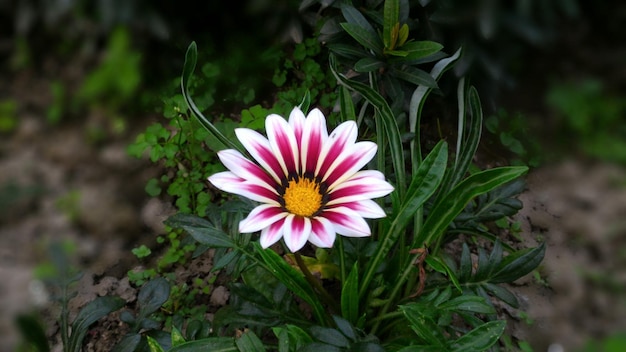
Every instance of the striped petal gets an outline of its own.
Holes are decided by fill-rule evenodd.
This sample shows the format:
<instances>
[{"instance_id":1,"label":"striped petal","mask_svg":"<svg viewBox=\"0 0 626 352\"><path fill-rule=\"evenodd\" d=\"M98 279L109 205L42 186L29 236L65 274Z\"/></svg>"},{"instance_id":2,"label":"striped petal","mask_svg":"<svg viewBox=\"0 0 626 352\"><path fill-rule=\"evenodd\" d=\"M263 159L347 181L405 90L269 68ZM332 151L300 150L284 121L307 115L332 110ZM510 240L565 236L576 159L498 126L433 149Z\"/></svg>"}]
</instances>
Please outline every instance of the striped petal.
<instances>
[{"instance_id":1,"label":"striped petal","mask_svg":"<svg viewBox=\"0 0 626 352\"><path fill-rule=\"evenodd\" d=\"M321 217L316 217L310 220L312 225L311 234L308 240L313 244L318 247L325 248L330 248L333 246L336 236L335 228L332 223L328 219Z\"/></svg>"},{"instance_id":2,"label":"striped petal","mask_svg":"<svg viewBox=\"0 0 626 352\"><path fill-rule=\"evenodd\" d=\"M272 114L267 117L266 122L266 130L270 145L285 175L299 172L299 159L298 144L292 128L285 119L278 115Z\"/></svg>"},{"instance_id":3,"label":"striped petal","mask_svg":"<svg viewBox=\"0 0 626 352\"><path fill-rule=\"evenodd\" d=\"M233 173L239 177L249 181L255 182L271 190L275 189L277 185L275 181L260 167L246 158L239 152L232 149L224 150L217 153L220 160L224 165L227 168Z\"/></svg>"},{"instance_id":4,"label":"striped petal","mask_svg":"<svg viewBox=\"0 0 626 352\"><path fill-rule=\"evenodd\" d=\"M314 173L319 159L322 148L328 138L328 134L326 125L326 121L320 110L314 109L309 114L305 122L302 139L301 156L301 160L303 173Z\"/></svg>"},{"instance_id":5,"label":"striped petal","mask_svg":"<svg viewBox=\"0 0 626 352\"><path fill-rule=\"evenodd\" d=\"M289 118L289 124L293 131L297 142L298 150L300 150L302 146L302 139L305 122L306 120L303 112L296 106L291 112Z\"/></svg>"},{"instance_id":6,"label":"striped petal","mask_svg":"<svg viewBox=\"0 0 626 352\"><path fill-rule=\"evenodd\" d=\"M322 147L315 170L315 174L319 176L323 176L327 175L328 170L335 161L348 146L354 145L357 137L357 124L353 121L346 121L338 126L329 136L329 137Z\"/></svg>"},{"instance_id":7,"label":"striped petal","mask_svg":"<svg viewBox=\"0 0 626 352\"><path fill-rule=\"evenodd\" d=\"M380 178L380 173L376 171L360 171L352 178L338 185L329 192L329 200L326 204L330 206L367 199L382 197L390 193L395 189L387 182Z\"/></svg>"},{"instance_id":8,"label":"striped petal","mask_svg":"<svg viewBox=\"0 0 626 352\"><path fill-rule=\"evenodd\" d=\"M354 175L359 170L365 166L375 156L377 149L376 144L372 142L360 142L346 148L345 152L333 162L326 174L322 178L329 186L331 190L337 185Z\"/></svg>"},{"instance_id":9,"label":"striped petal","mask_svg":"<svg viewBox=\"0 0 626 352\"><path fill-rule=\"evenodd\" d=\"M293 214L289 214L285 219L284 230L283 237L286 245L290 251L294 253L301 249L306 243L310 236L312 227L310 219L305 217L297 216Z\"/></svg>"},{"instance_id":10,"label":"striped petal","mask_svg":"<svg viewBox=\"0 0 626 352\"><path fill-rule=\"evenodd\" d=\"M338 234L349 237L365 237L371 235L371 231L366 221L356 212L346 207L338 207L334 208L325 209L320 216L330 220L333 224L335 230Z\"/></svg>"},{"instance_id":11,"label":"striped petal","mask_svg":"<svg viewBox=\"0 0 626 352\"><path fill-rule=\"evenodd\" d=\"M286 176L267 139L257 132L253 130L245 128L235 129L235 134L244 147L257 162L273 177L276 182L280 183L281 179Z\"/></svg>"},{"instance_id":12,"label":"striped petal","mask_svg":"<svg viewBox=\"0 0 626 352\"><path fill-rule=\"evenodd\" d=\"M362 217L371 219L382 218L386 216L384 210L374 201L370 199L363 200L345 203L341 203L340 206L346 207L354 211Z\"/></svg>"},{"instance_id":13,"label":"striped petal","mask_svg":"<svg viewBox=\"0 0 626 352\"><path fill-rule=\"evenodd\" d=\"M263 249L269 247L281 239L283 235L284 229L285 218L282 218L262 230L260 237L260 243Z\"/></svg>"},{"instance_id":14,"label":"striped petal","mask_svg":"<svg viewBox=\"0 0 626 352\"><path fill-rule=\"evenodd\" d=\"M278 221L285 218L288 214L279 207L271 204L262 204L253 209L247 217L240 222L239 227L239 232L244 233L251 233L262 230L265 228Z\"/></svg>"}]
</instances>

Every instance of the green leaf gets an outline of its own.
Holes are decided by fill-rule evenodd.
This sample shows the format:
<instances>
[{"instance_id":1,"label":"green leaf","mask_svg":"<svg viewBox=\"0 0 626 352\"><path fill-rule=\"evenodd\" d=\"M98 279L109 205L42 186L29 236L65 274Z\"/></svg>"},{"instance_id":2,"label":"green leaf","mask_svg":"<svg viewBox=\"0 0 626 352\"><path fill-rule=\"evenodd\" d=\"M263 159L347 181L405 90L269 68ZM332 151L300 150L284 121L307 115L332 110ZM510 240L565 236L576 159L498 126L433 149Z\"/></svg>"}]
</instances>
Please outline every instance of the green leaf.
<instances>
[{"instance_id":1,"label":"green leaf","mask_svg":"<svg viewBox=\"0 0 626 352\"><path fill-rule=\"evenodd\" d=\"M146 336L146 337L150 351L151 352L164 352L164 350L157 341L153 338L149 336Z\"/></svg>"},{"instance_id":2,"label":"green leaf","mask_svg":"<svg viewBox=\"0 0 626 352\"><path fill-rule=\"evenodd\" d=\"M353 324L356 324L359 316L359 288L358 263L355 262L346 280L343 284L341 294L341 312L343 317Z\"/></svg>"},{"instance_id":3,"label":"green leaf","mask_svg":"<svg viewBox=\"0 0 626 352\"><path fill-rule=\"evenodd\" d=\"M185 56L185 60L181 77L181 87L183 95L188 106L194 115L202 125L205 128L226 147L240 151L242 154L247 155L246 151L226 137L212 124L210 120L205 117L194 102L189 93L189 82L193 74L197 61L197 46L195 42L192 42L188 48Z\"/></svg>"},{"instance_id":4,"label":"green leaf","mask_svg":"<svg viewBox=\"0 0 626 352\"><path fill-rule=\"evenodd\" d=\"M200 351L223 352L238 352L239 350L236 346L233 338L227 337L212 337L199 340L191 341L182 344L177 346L172 347L168 352L195 352Z\"/></svg>"},{"instance_id":5,"label":"green leaf","mask_svg":"<svg viewBox=\"0 0 626 352\"><path fill-rule=\"evenodd\" d=\"M431 88L436 88L438 87L437 83L433 77L424 71L413 67L407 66L401 70L397 69L393 69L391 72L393 76L410 83L419 86L425 86Z\"/></svg>"},{"instance_id":6,"label":"green leaf","mask_svg":"<svg viewBox=\"0 0 626 352\"><path fill-rule=\"evenodd\" d=\"M356 115L353 101L349 91L347 87L341 86L339 93L340 113L341 117L341 121L356 120Z\"/></svg>"},{"instance_id":7,"label":"green leaf","mask_svg":"<svg viewBox=\"0 0 626 352\"><path fill-rule=\"evenodd\" d=\"M140 313L142 316L146 316L156 311L166 302L169 297L170 291L170 285L166 279L162 278L156 278L147 282L141 289L137 297L138 302L140 309Z\"/></svg>"},{"instance_id":8,"label":"green leaf","mask_svg":"<svg viewBox=\"0 0 626 352\"><path fill-rule=\"evenodd\" d=\"M450 350L456 352L461 352L484 351L486 350L495 344L503 333L506 326L506 321L500 320L488 322L476 328L454 341L450 345Z\"/></svg>"},{"instance_id":9,"label":"green leaf","mask_svg":"<svg viewBox=\"0 0 626 352\"><path fill-rule=\"evenodd\" d=\"M440 183L444 174L447 160L447 143L444 141L440 141L431 152L420 166L414 176L408 189L406 198L399 208L394 211L395 215L389 230L381 237L376 252L370 260L367 265L359 293L360 298L364 297L368 289L369 284L380 264L385 260L387 255L391 249L396 243L399 235L411 220L419 208L433 195Z\"/></svg>"},{"instance_id":10,"label":"green leaf","mask_svg":"<svg viewBox=\"0 0 626 352\"><path fill-rule=\"evenodd\" d=\"M314 316L319 324L328 325L326 311L313 289L300 272L293 268L288 264L277 254L273 251L268 249L263 249L256 241L253 245L256 251L260 256L274 276L285 285L288 289L308 303L312 308Z\"/></svg>"},{"instance_id":11,"label":"green leaf","mask_svg":"<svg viewBox=\"0 0 626 352\"><path fill-rule=\"evenodd\" d=\"M337 327L342 334L347 337L352 341L356 341L357 337L357 334L354 328L350 323L350 322L341 317L334 315L333 314L333 319Z\"/></svg>"},{"instance_id":12,"label":"green leaf","mask_svg":"<svg viewBox=\"0 0 626 352\"><path fill-rule=\"evenodd\" d=\"M509 305L514 308L519 308L519 303L515 295L505 288L498 285L493 284L489 283L485 283L481 285L486 291L490 293L495 297L501 300Z\"/></svg>"},{"instance_id":13,"label":"green leaf","mask_svg":"<svg viewBox=\"0 0 626 352\"><path fill-rule=\"evenodd\" d=\"M119 297L107 296L102 297L98 297L82 308L76 317L71 326L72 333L67 348L68 351L80 351L83 339L89 326L108 314L121 308L125 305L125 301Z\"/></svg>"},{"instance_id":14,"label":"green leaf","mask_svg":"<svg viewBox=\"0 0 626 352\"><path fill-rule=\"evenodd\" d=\"M410 100L409 113L409 128L410 132L415 134L414 140L411 142L411 146L413 170L414 172L420 164L422 156L421 151L420 135L419 130L421 116L421 112L426 99L432 88L425 86L418 86L414 91ZM441 75L451 67L461 55L461 49L458 49L455 54L448 58L440 60L431 70L430 74L436 82L441 76Z\"/></svg>"},{"instance_id":15,"label":"green leaf","mask_svg":"<svg viewBox=\"0 0 626 352\"><path fill-rule=\"evenodd\" d=\"M287 325L277 327L273 327L272 330L278 339L278 348L279 352L284 352L299 351L304 345L312 342L312 339L305 330L297 326L289 324L285 324Z\"/></svg>"},{"instance_id":16,"label":"green leaf","mask_svg":"<svg viewBox=\"0 0 626 352\"><path fill-rule=\"evenodd\" d=\"M405 51L409 53L404 57L402 61L411 61L423 58L441 51L443 45L439 43L431 41L412 41L404 44L401 48L404 52ZM432 78L438 78L433 75Z\"/></svg>"},{"instance_id":17,"label":"green leaf","mask_svg":"<svg viewBox=\"0 0 626 352\"><path fill-rule=\"evenodd\" d=\"M446 339L440 327L434 322L432 317L425 314L426 313L419 304L407 304L409 305L398 306L410 323L411 328L415 331L420 339L426 343L437 347L437 350L445 351Z\"/></svg>"},{"instance_id":18,"label":"green leaf","mask_svg":"<svg viewBox=\"0 0 626 352\"><path fill-rule=\"evenodd\" d=\"M472 296L464 295L462 296L456 297L440 305L438 308L446 310L455 311L466 311L481 314L495 314L495 310L493 306L488 303L483 297L477 296Z\"/></svg>"},{"instance_id":19,"label":"green leaf","mask_svg":"<svg viewBox=\"0 0 626 352\"><path fill-rule=\"evenodd\" d=\"M186 342L184 337L179 329L172 325L171 338L171 342L172 346L176 346Z\"/></svg>"},{"instance_id":20,"label":"green leaf","mask_svg":"<svg viewBox=\"0 0 626 352\"><path fill-rule=\"evenodd\" d=\"M447 276L459 292L463 292L461 287L458 279L455 272L442 260L438 257L432 256L426 256L425 262L434 270L438 272Z\"/></svg>"},{"instance_id":21,"label":"green leaf","mask_svg":"<svg viewBox=\"0 0 626 352\"><path fill-rule=\"evenodd\" d=\"M173 228L182 228L188 233L197 241L202 244L217 248L233 248L235 245L234 241L221 229L216 227L210 222L202 218L195 215L182 213L178 213L166 219L165 224Z\"/></svg>"},{"instance_id":22,"label":"green leaf","mask_svg":"<svg viewBox=\"0 0 626 352\"><path fill-rule=\"evenodd\" d=\"M459 275L459 281L463 282L467 281L470 277L472 273L472 263L470 253L468 248L467 243L463 243L462 247L462 251L460 260Z\"/></svg>"},{"instance_id":23,"label":"green leaf","mask_svg":"<svg viewBox=\"0 0 626 352\"><path fill-rule=\"evenodd\" d=\"M480 140L482 127L482 110L477 91L474 87L470 87L467 91L468 97L466 102L465 97L466 90L464 80L462 78L458 85L458 134L456 156L453 168L450 168L444 179L440 195L443 196L463 178L467 172L474 158ZM469 110L469 128L466 132L464 127L468 118L465 110Z\"/></svg>"},{"instance_id":24,"label":"green leaf","mask_svg":"<svg viewBox=\"0 0 626 352\"><path fill-rule=\"evenodd\" d=\"M357 61L354 66L354 70L357 72L370 72L378 70L380 68L385 66L384 62L379 60L379 59L369 57L365 57Z\"/></svg>"},{"instance_id":25,"label":"green leaf","mask_svg":"<svg viewBox=\"0 0 626 352\"><path fill-rule=\"evenodd\" d=\"M499 268L490 280L493 283L497 283L512 282L531 272L533 270L540 264L544 257L546 248L545 242L536 247L518 251L504 258Z\"/></svg>"},{"instance_id":26,"label":"green leaf","mask_svg":"<svg viewBox=\"0 0 626 352\"><path fill-rule=\"evenodd\" d=\"M322 342L333 346L340 347L344 348L349 346L349 341L345 336L335 329L317 326L312 326L309 330L314 338Z\"/></svg>"},{"instance_id":27,"label":"green leaf","mask_svg":"<svg viewBox=\"0 0 626 352\"><path fill-rule=\"evenodd\" d=\"M369 102L375 107L380 117L383 124L385 133L389 142L391 157L397 184L397 190L400 200L404 198L406 184L405 177L404 156L402 142L396 119L390 107L383 97L376 91L362 83L347 79L344 75L338 72L336 62L334 55L330 55L329 58L331 71L341 84L359 93Z\"/></svg>"},{"instance_id":28,"label":"green leaf","mask_svg":"<svg viewBox=\"0 0 626 352\"><path fill-rule=\"evenodd\" d=\"M384 47L390 49L394 48L397 42L397 31L395 34L395 39L393 33L393 29L398 22L399 14L399 0L387 0L384 2L383 19L384 17L383 28L383 35Z\"/></svg>"},{"instance_id":29,"label":"green leaf","mask_svg":"<svg viewBox=\"0 0 626 352\"><path fill-rule=\"evenodd\" d=\"M501 167L488 170L482 171L470 176L461 182L450 192L434 206L424 224L422 230L413 243L413 248L420 248L425 245L427 246L438 239L444 232L457 215L462 211L470 200L479 195L490 191L498 186L513 180L527 172L528 167Z\"/></svg>"},{"instance_id":30,"label":"green leaf","mask_svg":"<svg viewBox=\"0 0 626 352\"><path fill-rule=\"evenodd\" d=\"M262 342L256 334L250 330L248 330L239 338L235 341L236 345L240 352L261 352L266 350Z\"/></svg>"},{"instance_id":31,"label":"green leaf","mask_svg":"<svg viewBox=\"0 0 626 352\"><path fill-rule=\"evenodd\" d=\"M341 23L342 28L361 45L379 55L381 55L383 51L383 44L378 36L375 32L371 32L360 26L356 24L350 23Z\"/></svg>"}]
</instances>

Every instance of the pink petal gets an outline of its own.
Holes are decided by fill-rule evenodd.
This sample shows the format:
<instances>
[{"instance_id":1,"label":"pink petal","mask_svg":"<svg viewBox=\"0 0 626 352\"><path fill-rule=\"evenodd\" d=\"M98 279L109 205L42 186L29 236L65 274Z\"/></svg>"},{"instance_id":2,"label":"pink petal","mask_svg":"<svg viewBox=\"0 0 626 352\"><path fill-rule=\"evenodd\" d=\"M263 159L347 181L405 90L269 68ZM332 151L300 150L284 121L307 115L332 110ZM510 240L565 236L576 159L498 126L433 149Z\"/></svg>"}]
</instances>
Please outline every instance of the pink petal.
<instances>
[{"instance_id":1,"label":"pink petal","mask_svg":"<svg viewBox=\"0 0 626 352\"><path fill-rule=\"evenodd\" d=\"M349 237L365 237L371 235L371 231L366 221L356 212L346 207L337 207L335 208L329 208L324 210L320 216L330 220L333 224L335 230L338 234Z\"/></svg>"},{"instance_id":2,"label":"pink petal","mask_svg":"<svg viewBox=\"0 0 626 352\"><path fill-rule=\"evenodd\" d=\"M285 219L284 230L283 236L285 243L291 252L294 253L301 249L306 243L311 233L311 227L312 227L310 219L306 217L297 216L293 214L289 214Z\"/></svg>"},{"instance_id":3,"label":"pink petal","mask_svg":"<svg viewBox=\"0 0 626 352\"><path fill-rule=\"evenodd\" d=\"M239 152L232 149L224 150L217 153L219 158L226 168L227 168L236 175L242 178L259 184L269 189L276 189L277 185L275 181L260 167L246 158Z\"/></svg>"},{"instance_id":4,"label":"pink petal","mask_svg":"<svg viewBox=\"0 0 626 352\"><path fill-rule=\"evenodd\" d=\"M240 177L229 171L220 172L208 177L209 182L219 189L224 191L224 187L228 187L232 184L240 184L246 181L246 180Z\"/></svg>"},{"instance_id":5,"label":"pink petal","mask_svg":"<svg viewBox=\"0 0 626 352\"><path fill-rule=\"evenodd\" d=\"M261 166L273 177L276 182L280 183L282 179L287 176L284 172L270 145L269 141L264 136L253 130L245 128L238 128L234 130L237 137L244 147Z\"/></svg>"},{"instance_id":6,"label":"pink petal","mask_svg":"<svg viewBox=\"0 0 626 352\"><path fill-rule=\"evenodd\" d=\"M346 121L338 126L330 135L329 137L322 147L315 170L315 175L321 176L326 175L329 168L347 147L354 145L357 137L357 124L353 121Z\"/></svg>"},{"instance_id":7,"label":"pink petal","mask_svg":"<svg viewBox=\"0 0 626 352\"><path fill-rule=\"evenodd\" d=\"M260 236L260 243L263 248L268 248L282 238L284 230L284 222L285 224L284 218L273 223L269 226L263 229Z\"/></svg>"},{"instance_id":8,"label":"pink petal","mask_svg":"<svg viewBox=\"0 0 626 352\"><path fill-rule=\"evenodd\" d=\"M316 217L311 220L312 227L311 234L308 240L313 244L318 247L325 248L330 248L333 246L336 236L335 229L333 225L329 220L322 217Z\"/></svg>"},{"instance_id":9,"label":"pink petal","mask_svg":"<svg viewBox=\"0 0 626 352\"><path fill-rule=\"evenodd\" d=\"M384 211L375 201L368 199L363 200L345 203L341 203L340 206L346 207L354 211L364 218L368 218L373 219L387 217ZM330 206L330 208L335 208L339 206Z\"/></svg>"},{"instance_id":10,"label":"pink petal","mask_svg":"<svg viewBox=\"0 0 626 352\"><path fill-rule=\"evenodd\" d=\"M326 205L334 205L368 199L381 197L390 193L395 189L389 183L384 180L379 178L377 171L371 172L367 170L355 174L356 177L351 178L338 185L329 192L329 200Z\"/></svg>"},{"instance_id":11,"label":"pink petal","mask_svg":"<svg viewBox=\"0 0 626 352\"><path fill-rule=\"evenodd\" d=\"M322 148L328 138L325 116L318 109L314 109L309 114L305 121L301 151L302 169L305 173L315 173L316 165L320 157Z\"/></svg>"},{"instance_id":12,"label":"pink petal","mask_svg":"<svg viewBox=\"0 0 626 352\"><path fill-rule=\"evenodd\" d=\"M288 215L278 206L267 204L262 204L253 209L247 217L240 222L239 227L239 232L244 233L252 233L263 229L278 221L279 221Z\"/></svg>"},{"instance_id":13,"label":"pink petal","mask_svg":"<svg viewBox=\"0 0 626 352\"><path fill-rule=\"evenodd\" d=\"M376 143L364 141L366 142L360 142L346 148L345 152L340 155L333 163L325 175L319 174L322 178L328 184L330 189L353 175L367 164L375 156L377 149Z\"/></svg>"},{"instance_id":14,"label":"pink petal","mask_svg":"<svg viewBox=\"0 0 626 352\"><path fill-rule=\"evenodd\" d=\"M289 124L294 132L298 147L300 150L302 143L302 138L305 122L305 118L304 114L299 107L295 107L291 112L289 118Z\"/></svg>"},{"instance_id":15,"label":"pink petal","mask_svg":"<svg viewBox=\"0 0 626 352\"><path fill-rule=\"evenodd\" d=\"M293 130L286 120L280 116L275 114L271 114L266 119L266 130L270 145L285 175L289 175L291 173L299 173L299 158L298 145Z\"/></svg>"}]
</instances>

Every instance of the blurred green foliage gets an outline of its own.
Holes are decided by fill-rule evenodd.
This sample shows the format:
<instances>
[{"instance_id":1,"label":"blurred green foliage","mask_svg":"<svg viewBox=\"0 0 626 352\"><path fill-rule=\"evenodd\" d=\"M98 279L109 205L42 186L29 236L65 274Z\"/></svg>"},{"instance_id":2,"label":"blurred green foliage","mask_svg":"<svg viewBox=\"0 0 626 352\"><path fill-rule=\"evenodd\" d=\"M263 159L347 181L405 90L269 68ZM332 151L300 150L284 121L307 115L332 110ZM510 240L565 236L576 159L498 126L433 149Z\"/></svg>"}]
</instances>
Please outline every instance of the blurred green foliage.
<instances>
[{"instance_id":1,"label":"blurred green foliage","mask_svg":"<svg viewBox=\"0 0 626 352\"><path fill-rule=\"evenodd\" d=\"M604 160L626 164L626 125L622 122L626 114L626 103L625 96L609 91L601 80L590 78L577 82L564 82L554 83L547 93L546 102L556 116L560 127L557 134L562 141L564 147L570 151L572 147L577 151L592 157Z\"/></svg>"}]
</instances>

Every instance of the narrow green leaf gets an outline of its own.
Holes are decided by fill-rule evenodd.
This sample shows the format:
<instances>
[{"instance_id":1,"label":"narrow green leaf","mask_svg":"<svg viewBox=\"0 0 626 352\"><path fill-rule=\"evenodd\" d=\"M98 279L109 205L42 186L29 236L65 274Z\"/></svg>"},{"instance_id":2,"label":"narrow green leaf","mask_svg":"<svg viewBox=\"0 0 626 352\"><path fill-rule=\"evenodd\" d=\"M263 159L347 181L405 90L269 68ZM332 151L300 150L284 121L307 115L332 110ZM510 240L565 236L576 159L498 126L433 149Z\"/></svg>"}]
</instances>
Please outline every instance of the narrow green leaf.
<instances>
[{"instance_id":1,"label":"narrow green leaf","mask_svg":"<svg viewBox=\"0 0 626 352\"><path fill-rule=\"evenodd\" d=\"M432 317L424 315L424 312L419 305L408 304L408 305L399 306L399 308L410 323L411 328L415 331L421 340L430 345L437 346L440 351L445 351L446 339L441 328L433 321Z\"/></svg>"},{"instance_id":2,"label":"narrow green leaf","mask_svg":"<svg viewBox=\"0 0 626 352\"><path fill-rule=\"evenodd\" d=\"M440 305L438 308L446 310L455 311L466 311L481 314L495 314L495 308L486 301L485 298L478 296L470 296L464 295L462 296L456 297Z\"/></svg>"},{"instance_id":3,"label":"narrow green leaf","mask_svg":"<svg viewBox=\"0 0 626 352\"><path fill-rule=\"evenodd\" d=\"M359 287L358 264L356 261L344 283L343 283L341 295L341 306L342 316L352 324L356 324L359 316Z\"/></svg>"},{"instance_id":4,"label":"narrow green leaf","mask_svg":"<svg viewBox=\"0 0 626 352\"><path fill-rule=\"evenodd\" d=\"M442 260L438 257L434 256L426 256L425 262L434 270L447 276L459 292L462 292L462 287L461 289L460 283L454 271Z\"/></svg>"},{"instance_id":5,"label":"narrow green leaf","mask_svg":"<svg viewBox=\"0 0 626 352\"><path fill-rule=\"evenodd\" d=\"M309 90L307 89L300 104L299 105L300 110L304 112L305 114L309 111L311 100L311 95Z\"/></svg>"},{"instance_id":6,"label":"narrow green leaf","mask_svg":"<svg viewBox=\"0 0 626 352\"><path fill-rule=\"evenodd\" d=\"M309 330L312 336L319 341L330 345L343 348L348 347L350 343L347 338L335 329L317 326L312 326Z\"/></svg>"},{"instance_id":7,"label":"narrow green leaf","mask_svg":"<svg viewBox=\"0 0 626 352\"><path fill-rule=\"evenodd\" d=\"M357 61L354 66L354 70L357 72L370 72L378 70L380 68L385 66L385 63L381 61L378 59L369 57L365 57Z\"/></svg>"},{"instance_id":8,"label":"narrow green leaf","mask_svg":"<svg viewBox=\"0 0 626 352\"><path fill-rule=\"evenodd\" d=\"M342 14L348 23L357 25L363 28L367 31L375 35L376 31L368 21L361 13L358 9L357 9L349 2L340 2L340 7Z\"/></svg>"},{"instance_id":9,"label":"narrow green leaf","mask_svg":"<svg viewBox=\"0 0 626 352\"><path fill-rule=\"evenodd\" d=\"M239 338L235 342L237 347L240 352L262 352L266 350L262 342L256 334L252 330L248 330Z\"/></svg>"},{"instance_id":10,"label":"narrow green leaf","mask_svg":"<svg viewBox=\"0 0 626 352\"><path fill-rule=\"evenodd\" d=\"M519 308L519 303L515 295L505 288L498 285L489 283L484 283L486 284L481 285L486 291L490 293L495 297L501 300L509 305L514 308Z\"/></svg>"},{"instance_id":11,"label":"narrow green leaf","mask_svg":"<svg viewBox=\"0 0 626 352\"><path fill-rule=\"evenodd\" d=\"M344 75L338 72L335 57L331 54L329 57L331 71L341 84L359 93L370 103L376 108L384 126L385 133L388 138L392 162L397 183L396 188L401 200L404 198L406 183L405 179L404 156L402 142L397 122L391 109L386 101L379 93L362 83L347 79Z\"/></svg>"},{"instance_id":12,"label":"narrow green leaf","mask_svg":"<svg viewBox=\"0 0 626 352\"><path fill-rule=\"evenodd\" d=\"M487 277L491 272L493 268L491 266L487 256L486 251L482 248L478 248L478 260L476 272L474 276L474 280L481 281Z\"/></svg>"},{"instance_id":13,"label":"narrow green leaf","mask_svg":"<svg viewBox=\"0 0 626 352\"><path fill-rule=\"evenodd\" d=\"M204 127L226 147L240 151L244 155L248 154L243 149L226 137L205 117L196 105L189 93L189 82L193 74L197 61L197 46L195 42L192 42L189 46L186 53L185 60L181 77L181 87L183 96L188 106L194 115L202 125Z\"/></svg>"},{"instance_id":14,"label":"narrow green leaf","mask_svg":"<svg viewBox=\"0 0 626 352\"><path fill-rule=\"evenodd\" d=\"M286 324L286 325L277 327L273 327L272 330L279 340L278 344L279 352L299 351L304 345L312 342L313 340L306 331L296 325Z\"/></svg>"},{"instance_id":15,"label":"narrow green leaf","mask_svg":"<svg viewBox=\"0 0 626 352\"><path fill-rule=\"evenodd\" d=\"M440 51L443 47L443 45L439 43L431 41L412 41L404 44L401 48L404 51L408 52L403 61L410 61L415 60L432 55ZM434 79L438 77L433 76Z\"/></svg>"},{"instance_id":16,"label":"narrow green leaf","mask_svg":"<svg viewBox=\"0 0 626 352\"><path fill-rule=\"evenodd\" d=\"M341 23L342 28L354 39L361 45L379 55L383 52L383 44L378 36L375 32L373 33L368 31L362 27L358 25L350 23Z\"/></svg>"},{"instance_id":17,"label":"narrow green leaf","mask_svg":"<svg viewBox=\"0 0 626 352\"><path fill-rule=\"evenodd\" d=\"M395 215L388 231L384 233L380 240L375 253L367 264L359 292L359 297L363 298L374 275L380 264L385 260L387 255L396 243L399 236L421 206L433 195L440 183L444 173L447 160L447 143L444 141L440 141L426 158L415 174L408 189L406 198L399 208L394 211Z\"/></svg>"},{"instance_id":18,"label":"narrow green leaf","mask_svg":"<svg viewBox=\"0 0 626 352\"><path fill-rule=\"evenodd\" d=\"M351 120L356 121L356 116L354 104L351 97L350 92L347 87L341 85L341 89L339 91L339 97L340 109L341 121L347 121Z\"/></svg>"},{"instance_id":19,"label":"narrow green leaf","mask_svg":"<svg viewBox=\"0 0 626 352\"><path fill-rule=\"evenodd\" d=\"M235 344L234 339L229 337L212 337L199 340L191 341L182 344L172 348L167 352L195 352L200 351L223 352L235 352L239 351Z\"/></svg>"},{"instance_id":20,"label":"narrow green leaf","mask_svg":"<svg viewBox=\"0 0 626 352\"><path fill-rule=\"evenodd\" d=\"M472 271L472 263L469 249L466 243L463 243L462 247L462 251L460 260L459 271L459 280L462 282L466 282L471 277Z\"/></svg>"},{"instance_id":21,"label":"narrow green leaf","mask_svg":"<svg viewBox=\"0 0 626 352\"><path fill-rule=\"evenodd\" d=\"M235 245L234 241L220 229L213 227L197 227L183 226L182 228L198 242L209 246L215 248L233 248Z\"/></svg>"},{"instance_id":22,"label":"narrow green leaf","mask_svg":"<svg viewBox=\"0 0 626 352\"><path fill-rule=\"evenodd\" d=\"M311 307L314 315L319 324L328 325L326 311L313 289L305 279L302 274L288 264L277 254L273 250L264 249L256 242L253 244L256 251L277 279L283 283L288 289L308 303Z\"/></svg>"},{"instance_id":23,"label":"narrow green leaf","mask_svg":"<svg viewBox=\"0 0 626 352\"><path fill-rule=\"evenodd\" d=\"M496 343L504 331L506 325L506 321L500 320L488 322L476 328L454 341L450 345L450 351L457 352L480 351L485 351Z\"/></svg>"},{"instance_id":24,"label":"narrow green leaf","mask_svg":"<svg viewBox=\"0 0 626 352\"><path fill-rule=\"evenodd\" d=\"M418 86L414 91L410 100L409 113L409 131L415 134L413 141L411 141L411 147L413 171L414 172L420 164L422 156L421 151L421 146L419 129L422 109L426 99L432 88L425 86ZM430 74L436 82L440 78L443 73L451 67L461 55L461 49L458 49L451 57L440 60L431 70Z\"/></svg>"},{"instance_id":25,"label":"narrow green leaf","mask_svg":"<svg viewBox=\"0 0 626 352\"><path fill-rule=\"evenodd\" d=\"M341 333L348 338L353 341L356 341L357 337L357 333L354 328L350 323L350 322L343 318L335 315L333 315L333 320L335 324Z\"/></svg>"},{"instance_id":26,"label":"narrow green leaf","mask_svg":"<svg viewBox=\"0 0 626 352\"><path fill-rule=\"evenodd\" d=\"M436 240L442 235L449 225L459 213L463 210L470 200L479 195L487 192L501 185L517 178L527 172L528 167L501 167L488 170L482 171L470 176L461 182L450 192L434 206L425 222L421 232L415 240L413 244L413 248L420 248L431 243Z\"/></svg>"},{"instance_id":27,"label":"narrow green leaf","mask_svg":"<svg viewBox=\"0 0 626 352\"><path fill-rule=\"evenodd\" d=\"M360 46L353 45L347 44L333 43L329 43L327 46L330 51L338 56L354 60L368 55L368 52ZM141 151L143 152L143 148Z\"/></svg>"},{"instance_id":28,"label":"narrow green leaf","mask_svg":"<svg viewBox=\"0 0 626 352\"><path fill-rule=\"evenodd\" d=\"M546 248L545 241L537 247L518 251L506 257L501 264L498 270L490 280L493 283L497 283L512 282L531 272L533 270L540 264L544 257Z\"/></svg>"},{"instance_id":29,"label":"narrow green leaf","mask_svg":"<svg viewBox=\"0 0 626 352\"><path fill-rule=\"evenodd\" d=\"M69 343L66 347L69 351L80 351L83 339L90 325L106 315L123 307L126 301L118 297L108 296L104 296L102 297L98 297L81 309L71 325L72 332Z\"/></svg>"},{"instance_id":30,"label":"narrow green leaf","mask_svg":"<svg viewBox=\"0 0 626 352\"><path fill-rule=\"evenodd\" d=\"M433 77L423 70L408 66L401 70L397 69L393 69L391 72L393 76L397 77L397 78L418 86L425 86L431 88L437 88L437 83Z\"/></svg>"},{"instance_id":31,"label":"narrow green leaf","mask_svg":"<svg viewBox=\"0 0 626 352\"><path fill-rule=\"evenodd\" d=\"M399 0L385 0L384 4L383 15L384 22L383 23L383 35L384 47L392 50L397 42L397 32L395 38L393 38L393 29L398 22L399 14Z\"/></svg>"}]
</instances>

